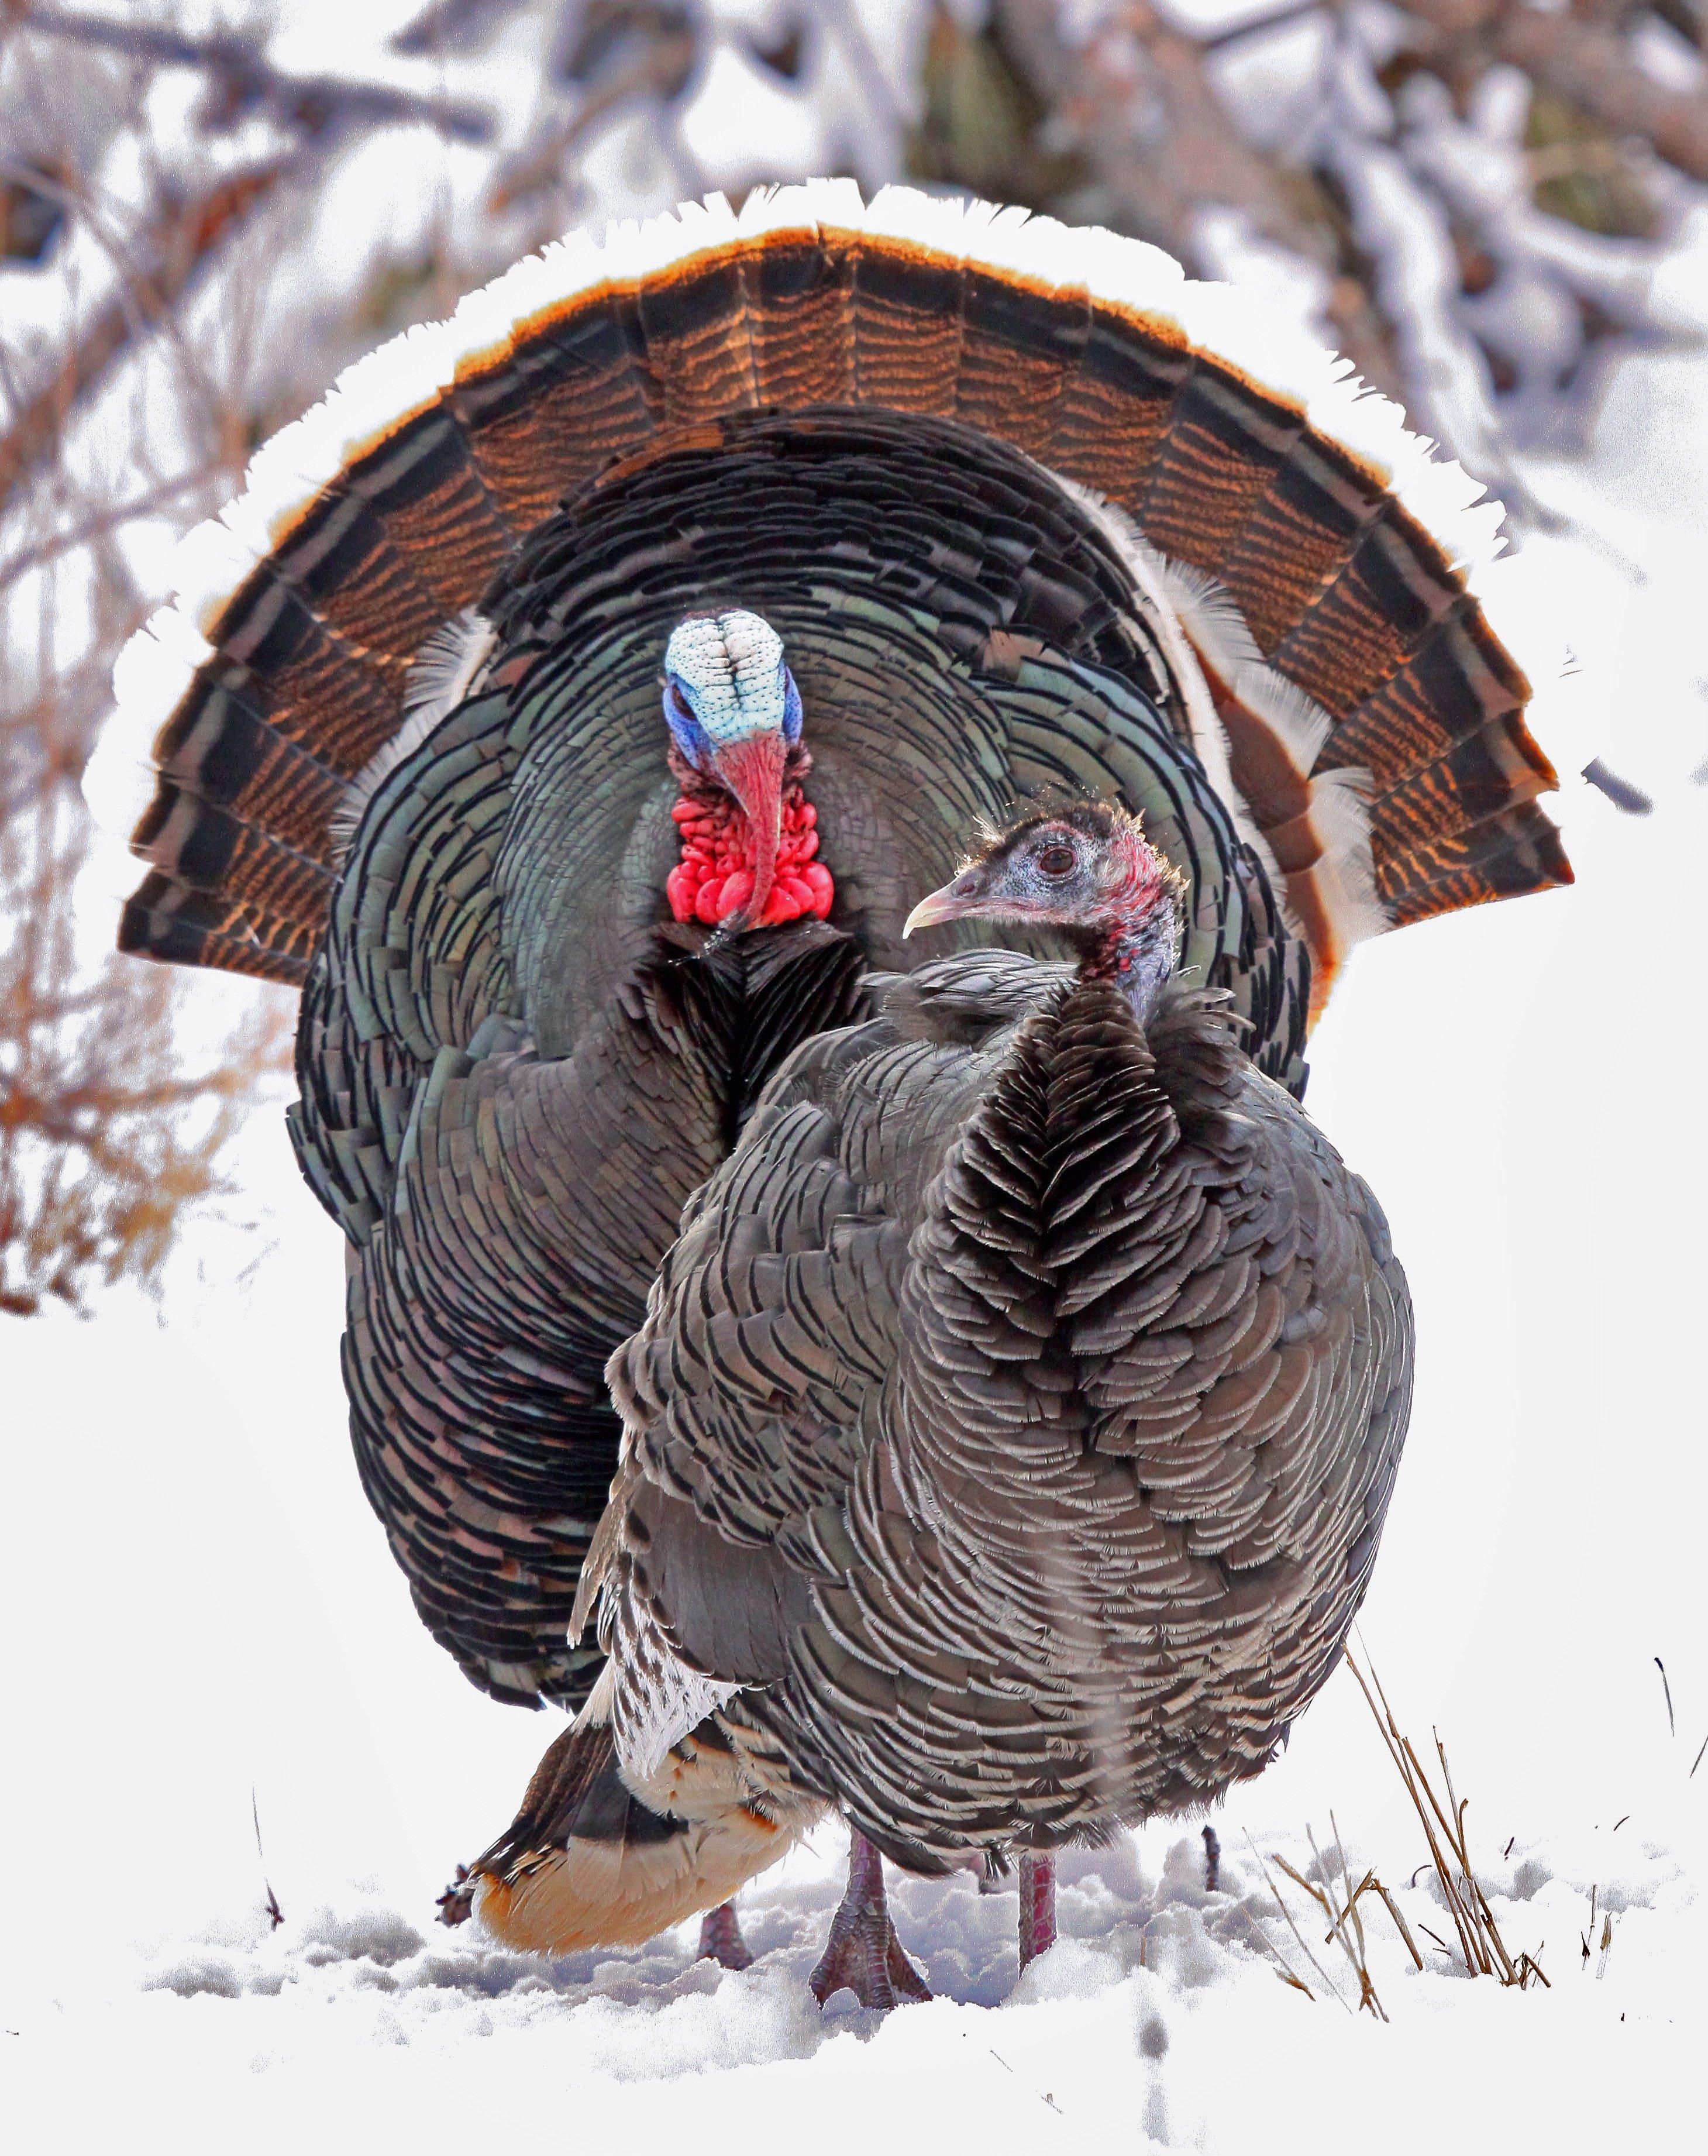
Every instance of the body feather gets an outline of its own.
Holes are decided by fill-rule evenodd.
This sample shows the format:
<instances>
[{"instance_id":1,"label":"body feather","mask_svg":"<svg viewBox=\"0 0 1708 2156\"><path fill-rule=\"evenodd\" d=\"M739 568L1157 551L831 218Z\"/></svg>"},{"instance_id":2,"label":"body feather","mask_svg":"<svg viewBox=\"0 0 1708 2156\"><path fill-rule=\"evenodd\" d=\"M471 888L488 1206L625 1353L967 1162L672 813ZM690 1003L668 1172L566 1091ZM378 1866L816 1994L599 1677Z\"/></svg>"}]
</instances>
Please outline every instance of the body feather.
<instances>
[{"instance_id":1,"label":"body feather","mask_svg":"<svg viewBox=\"0 0 1708 2156\"><path fill-rule=\"evenodd\" d=\"M863 1015L868 970L901 968L907 907L951 870L967 831L1051 781L1125 800L1187 880L1185 973L1228 997L1257 1068L1298 1092L1309 1020L1359 934L1570 875L1536 796L1554 781L1522 718L1527 687L1475 596L1489 515L1327 356L1282 338L1150 248L1008 212L826 182L562 242L364 361L256 456L245 494L182 551L177 597L127 649L92 791L144 804L131 840L146 870L121 920L121 948L300 984L298 1158L351 1245L346 1375L361 1474L426 1621L474 1681L506 1699L581 1701L598 1657L565 1632L618 1440L603 1364L636 1327L685 1204L739 1137L766 1082L802 1041ZM812 798L838 898L829 921L730 940L669 921L673 780L658 713L659 654L684 613L731 603L762 610L782 636L806 706ZM1193 634L1186 587L1216 601Z\"/></svg>"},{"instance_id":2,"label":"body feather","mask_svg":"<svg viewBox=\"0 0 1708 2156\"><path fill-rule=\"evenodd\" d=\"M1144 1028L1110 988L986 952L940 965L885 993L883 1017L803 1047L779 1074L664 1262L644 1326L611 1367L627 1440L596 1566L619 1755L634 1638L659 1639L733 1692L715 1720L801 1786L834 1798L863 1834L913 1869L943 1869L971 1849L1051 1845L1213 1797L1264 1765L1333 1666L1368 1578L1409 1412L1411 1307L1378 1205L1289 1097L1241 1055L1220 1000L1177 987ZM757 1663L733 1647L756 1575L781 1565L794 1575L790 1622Z\"/></svg>"}]
</instances>

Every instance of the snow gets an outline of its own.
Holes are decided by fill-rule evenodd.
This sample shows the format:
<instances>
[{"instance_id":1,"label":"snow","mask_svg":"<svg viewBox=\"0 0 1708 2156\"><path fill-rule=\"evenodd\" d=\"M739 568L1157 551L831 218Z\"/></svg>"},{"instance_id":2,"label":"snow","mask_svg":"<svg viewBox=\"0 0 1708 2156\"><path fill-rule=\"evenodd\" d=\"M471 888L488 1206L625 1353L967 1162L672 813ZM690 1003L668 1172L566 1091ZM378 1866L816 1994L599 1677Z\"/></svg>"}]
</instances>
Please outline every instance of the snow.
<instances>
[{"instance_id":1,"label":"snow","mask_svg":"<svg viewBox=\"0 0 1708 2156\"><path fill-rule=\"evenodd\" d=\"M859 2145L887 2126L912 2148L946 2123L998 2149L1118 2131L1123 2147L1290 2148L1289 2111L1322 2148L1351 2147L1377 2117L1387 2147L1423 2150L1480 2118L1489 2145L1521 2121L1536 2140L1580 2147L1601 2131L1656 2137L1683 2088L1683 2047L1667 2042L1670 2018L1687 2006L1690 1970L1678 1967L1689 1904L1675 1874L1646 1853L1632 1866L1603 1978L1575 1966L1585 1896L1535 1866L1526 1899L1495 1898L1527 1931L1569 1943L1553 1991L1519 1994L1447 1974L1401 1977L1398 1948L1376 1958L1393 2022L1385 2029L1282 1989L1266 1961L1242 1947L1256 1892L1203 1894L1195 1861L1145 1869L1126 1848L1065 1862L1059 1945L1014 1983L1011 1895L981 1895L969 1877L901 1885L893 1906L940 1997L883 2020L837 2000L821 2015L805 1985L838 1890L824 1868L803 1861L743 1897L755 1968L737 1976L691 1963L679 1937L620 1958L581 1955L545 1965L451 1937L433 1942L382 1900L351 1895L268 1936L259 1916L140 1960L139 1989L90 2017L25 2030L31 2068L69 2087L92 2043L124 2066L89 2123L168 2107L182 2146L240 2125L245 2146L293 2148L315 2127L350 2147L375 2128L427 2148L459 2146L471 2133L533 2133L559 2115L581 2135L678 2131L686 2099L705 2145ZM1558 2071L1562 2044L1619 2057L1621 2083ZM1317 2075L1332 2076L1337 2101L1327 2121L1306 2092Z\"/></svg>"},{"instance_id":2,"label":"snow","mask_svg":"<svg viewBox=\"0 0 1708 2156\"><path fill-rule=\"evenodd\" d=\"M160 1308L121 1299L86 1327L56 1314L8 1327L4 1844L12 1858L0 1964L0 2104L19 2146L79 2151L162 2140L182 2151L500 2145L774 2147L1295 2150L1680 2148L1699 2135L1708 1842L1708 1684L1700 1581L1708 1484L1700 1341L1708 1298L1708 1154L1698 866L1708 850L1708 672L1700 635L1708 475L1708 218L1699 218L1656 292L1673 340L1628 357L1613 377L1587 458L1521 457L1531 495L1572 519L1495 570L1511 606L1565 634L1577 670L1540 681L1535 731L1557 764L1575 888L1410 929L1360 949L1312 1045L1311 1110L1387 1206L1419 1313L1418 1404L1362 1635L1403 1723L1426 1753L1433 1725L1447 1742L1479 1875L1511 1948L1535 1953L1551 1983L1521 1992L1412 1960L1373 1899L1362 1903L1386 2025L1280 1982L1274 1948L1321 1990L1275 1911L1255 1849L1307 1873L1337 1820L1355 1879L1373 1865L1418 1937L1453 1934L1420 1870L1428 1852L1354 1682L1338 1672L1272 1770L1217 1812L1225 1892L1206 1895L1196 1819L1064 1859L1060 1943L1016 1981L1013 1895L890 1875L898 1929L940 1996L881 2020L839 1999L820 2015L804 1988L839 1889L840 1834L829 1827L740 1897L755 1967L737 1975L691 1963L691 1926L638 1951L538 1962L433 1923L434 1895L506 1821L557 1721L498 1707L472 1691L420 1627L356 1481L337 1373L341 1240L295 1178L277 1109L258 1115L239 1142L233 1197L177 1256ZM1656 799L1652 817L1627 818L1574 774L1598 754ZM1312 1950L1347 1993L1346 1971L1287 1889ZM223 1024L231 984L195 989Z\"/></svg>"}]
</instances>

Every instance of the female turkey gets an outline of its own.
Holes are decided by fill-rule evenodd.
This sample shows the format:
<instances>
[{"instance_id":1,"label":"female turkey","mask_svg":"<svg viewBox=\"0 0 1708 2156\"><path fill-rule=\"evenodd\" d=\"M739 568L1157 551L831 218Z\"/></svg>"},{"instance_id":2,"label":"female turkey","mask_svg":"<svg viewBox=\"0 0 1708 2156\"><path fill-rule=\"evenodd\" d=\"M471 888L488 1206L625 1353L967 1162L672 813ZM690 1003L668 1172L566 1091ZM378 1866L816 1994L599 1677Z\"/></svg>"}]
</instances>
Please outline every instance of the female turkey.
<instances>
[{"instance_id":1,"label":"female turkey","mask_svg":"<svg viewBox=\"0 0 1708 2156\"><path fill-rule=\"evenodd\" d=\"M690 1206L639 1332L610 1366L626 1429L623 1465L580 1591L611 1660L557 1771L593 1759L661 1824L637 1871L662 1875L665 1820L716 1869L701 1898L721 1899L739 1850L756 1871L833 1799L856 1830L854 1879L816 1985L884 2005L914 1987L885 1912L875 1847L918 1871L1023 1849L1022 1961L1054 1933L1047 1851L1220 1794L1264 1766L1333 1665L1367 1579L1404 1433L1413 1373L1410 1305L1379 1207L1290 1098L1244 1055L1225 994L1172 981L1186 901L1182 880L1118 804L1082 802L1026 814L911 915L910 927L979 917L1063 931L1081 950L1077 968L984 950L874 983L882 1016L798 1048L766 1091L732 1156ZM609 1886L573 1830L555 1866L509 1845L477 1866L477 1892L497 1927L584 1938L609 1911Z\"/></svg>"},{"instance_id":2,"label":"female turkey","mask_svg":"<svg viewBox=\"0 0 1708 2156\"><path fill-rule=\"evenodd\" d=\"M120 932L125 949L301 984L298 1157L350 1244L346 1374L361 1474L425 1621L474 1681L503 1699L581 1702L599 1659L564 1636L588 1544L618 1455L603 1364L635 1327L686 1199L727 1153L765 1081L801 1040L860 1016L866 968L901 966L907 906L948 875L974 822L1051 780L1118 796L1186 880L1182 965L1229 994L1258 1067L1298 1092L1307 1022L1358 935L1569 876L1536 797L1553 777L1523 724L1524 679L1489 629L1459 563L1487 542L1459 476L1430 465L1391 411L1151 249L1006 213L824 182L565 243L376 354L257 456L245 495L185 544L178 597L127 653L99 780L143 763L152 793L132 843L150 865ZM1045 952L1048 934L1011 927L1012 944Z\"/></svg>"}]
</instances>

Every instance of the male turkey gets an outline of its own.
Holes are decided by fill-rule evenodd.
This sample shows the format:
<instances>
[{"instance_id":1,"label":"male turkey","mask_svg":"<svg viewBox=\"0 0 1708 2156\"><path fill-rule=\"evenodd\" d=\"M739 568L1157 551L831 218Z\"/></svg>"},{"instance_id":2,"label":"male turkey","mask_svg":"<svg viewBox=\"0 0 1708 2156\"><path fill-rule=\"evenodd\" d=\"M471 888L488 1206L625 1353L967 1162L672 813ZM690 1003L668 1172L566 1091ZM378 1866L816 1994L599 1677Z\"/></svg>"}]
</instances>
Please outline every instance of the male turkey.
<instances>
[{"instance_id":1,"label":"male turkey","mask_svg":"<svg viewBox=\"0 0 1708 2156\"><path fill-rule=\"evenodd\" d=\"M867 969L902 968L908 906L951 873L972 825L1053 780L1121 799L1185 879L1182 970L1228 995L1257 1068L1300 1091L1305 1031L1351 942L1383 927L1568 879L1558 839L1534 801L1554 778L1523 724L1524 678L1486 625L1459 562L1489 539L1460 475L1430 464L1391 409L1150 248L991 209L821 182L564 243L372 356L257 455L244 496L185 542L177 598L127 651L99 780L146 762L151 798L132 840L150 870L123 916L122 948L302 985L295 1140L306 1175L349 1239L346 1376L361 1474L425 1621L473 1681L502 1699L580 1704L599 1664L566 1630L618 1445L603 1365L635 1327L685 1201L729 1152L764 1083L803 1040L864 1015ZM998 932L1025 952L1059 945L1015 927ZM600 1817L630 1815L606 1776Z\"/></svg>"},{"instance_id":2,"label":"male turkey","mask_svg":"<svg viewBox=\"0 0 1708 2156\"><path fill-rule=\"evenodd\" d=\"M1185 901L1182 881L1118 804L1080 802L1027 814L910 916L914 927L976 917L1060 928L1081 946L1077 968L985 950L873 984L882 1015L802 1045L766 1090L732 1155L690 1205L639 1332L610 1366L626 1432L623 1465L582 1584L611 1660L557 1770L594 1759L659 1820L640 1876L659 1868L662 1821L680 1821L672 1855L713 1868L700 1899L722 1898L738 1849L756 1870L833 1798L855 1830L854 1876L815 1986L886 2006L918 1985L887 1921L875 1847L918 1871L1022 1848L1022 1963L1054 1933L1049 1850L1218 1795L1262 1768L1333 1666L1368 1578L1403 1437L1413 1378L1411 1309L1380 1209L1288 1094L1250 1064L1221 993L1172 983ZM574 1816L561 1861L519 1871L512 1847L476 1870L495 1922L580 1938L613 1917L608 1878Z\"/></svg>"}]
</instances>

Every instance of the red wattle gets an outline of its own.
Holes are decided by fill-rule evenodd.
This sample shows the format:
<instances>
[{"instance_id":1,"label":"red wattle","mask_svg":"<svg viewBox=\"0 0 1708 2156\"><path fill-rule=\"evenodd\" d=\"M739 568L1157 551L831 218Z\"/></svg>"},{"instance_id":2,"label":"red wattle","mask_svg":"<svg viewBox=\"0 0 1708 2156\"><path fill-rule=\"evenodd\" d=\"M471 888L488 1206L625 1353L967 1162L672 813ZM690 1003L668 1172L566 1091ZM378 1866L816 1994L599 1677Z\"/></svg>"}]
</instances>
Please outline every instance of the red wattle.
<instances>
[{"instance_id":1,"label":"red wattle","mask_svg":"<svg viewBox=\"0 0 1708 2156\"><path fill-rule=\"evenodd\" d=\"M667 896L674 920L716 926L748 902L754 889L754 848L748 819L733 798L721 795L712 801L685 795L670 810L681 834L681 857L666 880ZM816 809L803 798L798 782L785 788L772 881L762 915L755 926L772 927L808 916L825 918L834 902L834 884L828 870L815 858L818 850Z\"/></svg>"}]
</instances>

